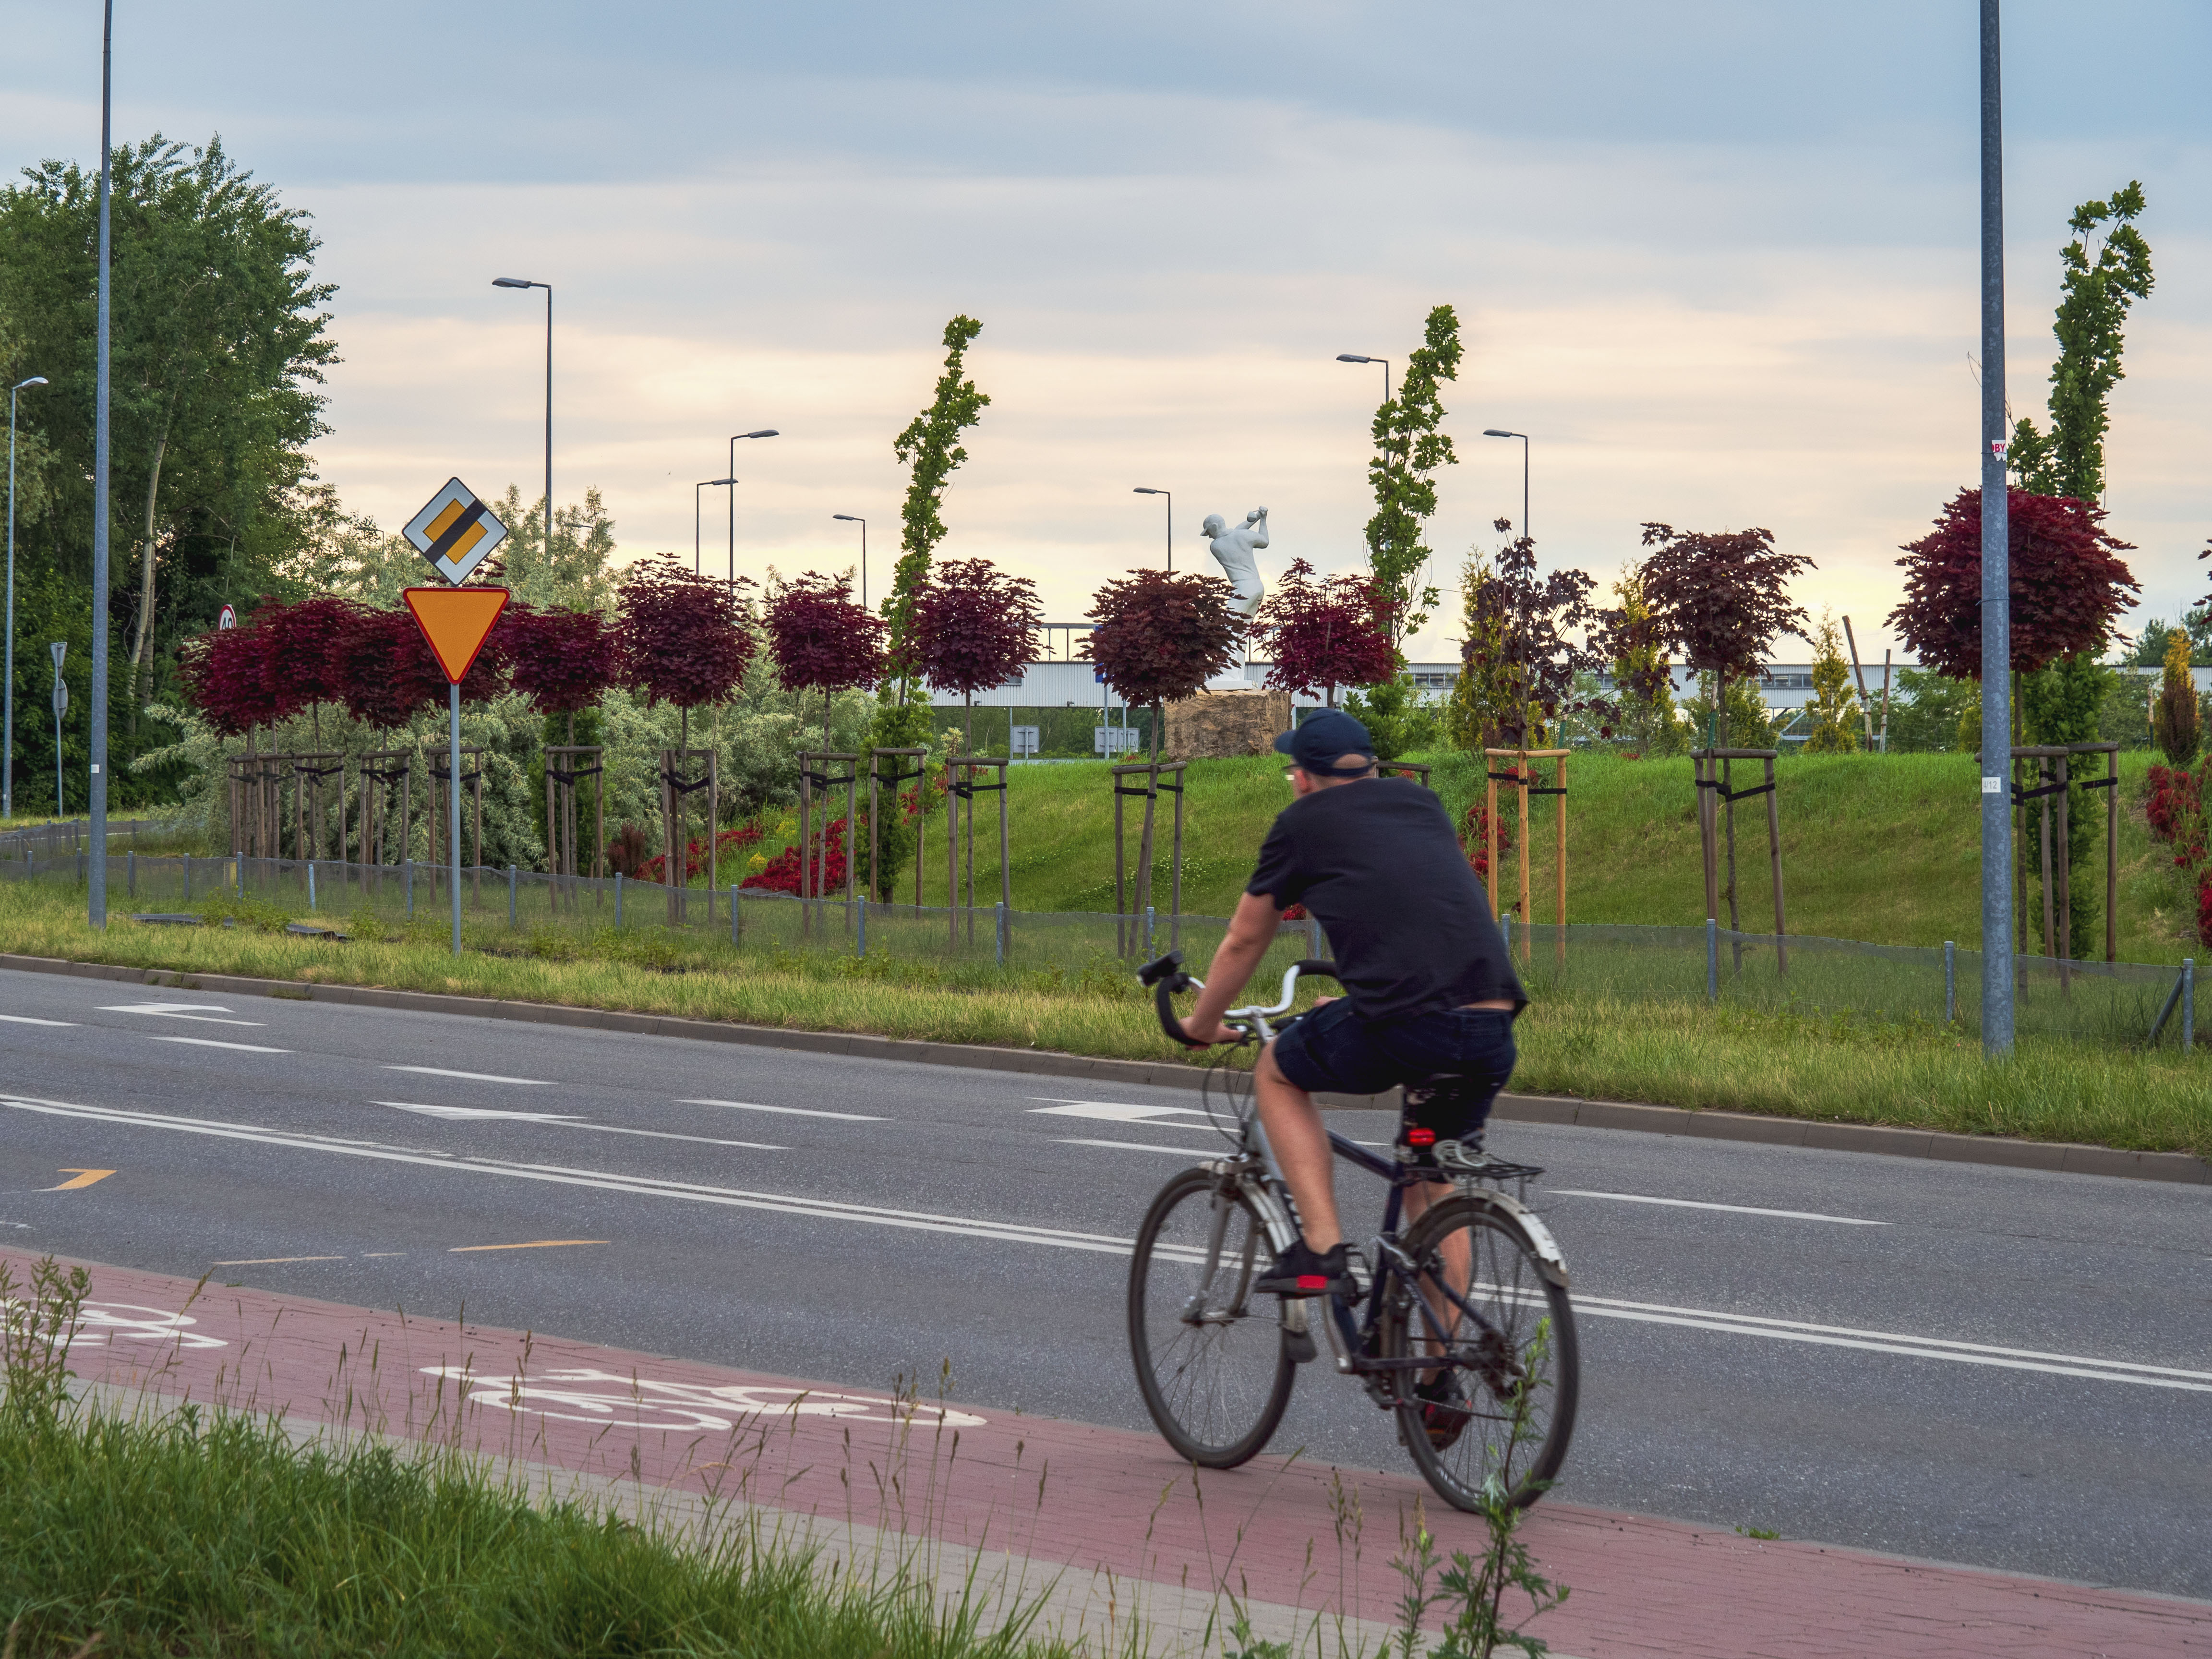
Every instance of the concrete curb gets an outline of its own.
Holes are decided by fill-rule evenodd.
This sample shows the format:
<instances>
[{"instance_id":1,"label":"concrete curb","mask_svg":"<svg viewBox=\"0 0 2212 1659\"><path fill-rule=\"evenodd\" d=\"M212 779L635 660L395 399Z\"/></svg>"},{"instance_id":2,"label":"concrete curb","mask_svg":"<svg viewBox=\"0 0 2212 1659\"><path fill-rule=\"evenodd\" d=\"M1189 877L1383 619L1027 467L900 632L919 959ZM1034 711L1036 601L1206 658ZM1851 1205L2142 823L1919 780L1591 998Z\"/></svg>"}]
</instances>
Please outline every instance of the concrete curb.
<instances>
[{"instance_id":1,"label":"concrete curb","mask_svg":"<svg viewBox=\"0 0 2212 1659\"><path fill-rule=\"evenodd\" d=\"M507 1020L905 1062L1110 1082L1126 1086L1196 1089L1206 1073L1194 1065L1085 1057L1061 1053L803 1030L465 996L137 968L0 953L0 969L163 987ZM1701 1109L1509 1093L1500 1096L1493 1115L1504 1120L1613 1129L2198 1185L2212 1185L2212 1164L2191 1153L2126 1152L2106 1147ZM1323 1104L1345 1108L1385 1109L1384 1097L1322 1096Z\"/></svg>"}]
</instances>

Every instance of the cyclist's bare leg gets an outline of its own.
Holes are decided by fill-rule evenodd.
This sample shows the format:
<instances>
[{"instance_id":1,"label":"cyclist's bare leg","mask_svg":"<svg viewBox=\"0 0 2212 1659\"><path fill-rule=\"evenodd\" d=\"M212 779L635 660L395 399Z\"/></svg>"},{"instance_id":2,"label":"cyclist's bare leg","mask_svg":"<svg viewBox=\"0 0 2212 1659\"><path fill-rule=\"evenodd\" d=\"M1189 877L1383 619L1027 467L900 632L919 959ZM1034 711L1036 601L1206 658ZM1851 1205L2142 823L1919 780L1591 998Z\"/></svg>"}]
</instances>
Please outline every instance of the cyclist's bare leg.
<instances>
[{"instance_id":1,"label":"cyclist's bare leg","mask_svg":"<svg viewBox=\"0 0 2212 1659\"><path fill-rule=\"evenodd\" d=\"M1334 1156L1320 1113L1310 1094L1287 1079L1276 1066L1272 1042L1262 1051L1254 1074L1259 1113L1276 1159L1294 1200L1304 1240L1313 1250L1324 1253L1343 1240L1333 1188Z\"/></svg>"}]
</instances>

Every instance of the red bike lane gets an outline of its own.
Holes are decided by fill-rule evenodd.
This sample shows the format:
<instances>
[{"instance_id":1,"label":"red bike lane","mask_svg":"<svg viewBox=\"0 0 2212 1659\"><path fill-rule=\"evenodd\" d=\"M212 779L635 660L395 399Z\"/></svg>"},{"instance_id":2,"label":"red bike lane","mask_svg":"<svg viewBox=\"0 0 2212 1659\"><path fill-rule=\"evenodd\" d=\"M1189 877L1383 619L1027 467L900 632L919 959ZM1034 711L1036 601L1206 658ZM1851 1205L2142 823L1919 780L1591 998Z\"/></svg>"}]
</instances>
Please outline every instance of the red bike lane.
<instances>
[{"instance_id":1,"label":"red bike lane","mask_svg":"<svg viewBox=\"0 0 2212 1659\"><path fill-rule=\"evenodd\" d=\"M1237 1472L1191 1471L1152 1436L1004 1412L938 1397L933 1377L889 1389L779 1377L560 1338L360 1308L87 1263L93 1285L70 1366L85 1381L441 1443L686 1496L721 1498L975 1550L1009 1553L1042 1567L1296 1607L1388 1623L1405 1588L1394 1564L1418 1515L1443 1554L1481 1548L1482 1531L1410 1476L1264 1456ZM1571 1588L1571 1600L1531 1627L1559 1653L1592 1659L1692 1654L1726 1659L1820 1655L2063 1656L2212 1654L2212 1605L1784 1540L1757 1540L1674 1521L1547 1501L1533 1510L1523 1531L1543 1572ZM21 1285L31 1259L10 1251L3 1257Z\"/></svg>"}]
</instances>

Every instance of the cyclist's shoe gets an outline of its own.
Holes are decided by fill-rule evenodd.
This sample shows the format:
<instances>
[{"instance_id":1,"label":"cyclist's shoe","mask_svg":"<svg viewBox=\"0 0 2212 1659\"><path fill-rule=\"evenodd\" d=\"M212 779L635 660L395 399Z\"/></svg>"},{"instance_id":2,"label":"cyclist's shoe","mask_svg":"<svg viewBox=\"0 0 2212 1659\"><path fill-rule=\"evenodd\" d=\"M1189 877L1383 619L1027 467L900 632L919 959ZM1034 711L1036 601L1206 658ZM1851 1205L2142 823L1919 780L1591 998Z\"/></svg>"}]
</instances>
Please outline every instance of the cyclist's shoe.
<instances>
[{"instance_id":1,"label":"cyclist's shoe","mask_svg":"<svg viewBox=\"0 0 2212 1659\"><path fill-rule=\"evenodd\" d=\"M1414 1395L1420 1404L1420 1419L1431 1447L1440 1452L1454 1445L1473 1418L1455 1370L1446 1369L1431 1380L1417 1385Z\"/></svg>"},{"instance_id":2,"label":"cyclist's shoe","mask_svg":"<svg viewBox=\"0 0 2212 1659\"><path fill-rule=\"evenodd\" d=\"M1260 1292L1297 1297L1336 1295L1348 1297L1357 1296L1358 1287L1351 1274L1346 1245L1340 1243L1325 1253L1316 1253L1301 1237L1277 1258L1268 1275L1257 1280L1254 1288Z\"/></svg>"}]
</instances>

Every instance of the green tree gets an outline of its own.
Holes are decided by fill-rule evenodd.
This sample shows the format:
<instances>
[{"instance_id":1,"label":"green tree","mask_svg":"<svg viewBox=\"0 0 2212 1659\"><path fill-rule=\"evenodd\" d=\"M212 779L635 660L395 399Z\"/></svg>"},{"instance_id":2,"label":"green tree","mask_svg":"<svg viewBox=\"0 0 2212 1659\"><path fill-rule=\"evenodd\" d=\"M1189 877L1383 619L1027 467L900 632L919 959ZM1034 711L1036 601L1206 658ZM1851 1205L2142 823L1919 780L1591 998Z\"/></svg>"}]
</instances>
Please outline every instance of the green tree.
<instances>
[{"instance_id":1,"label":"green tree","mask_svg":"<svg viewBox=\"0 0 2212 1659\"><path fill-rule=\"evenodd\" d=\"M1808 753L1854 752L1860 747L1862 713L1850 685L1850 670L1844 654L1842 640L1832 612L1825 612L1814 635L1814 657L1812 670L1814 696L1807 708L1810 732L1804 747Z\"/></svg>"},{"instance_id":2,"label":"green tree","mask_svg":"<svg viewBox=\"0 0 2212 1659\"><path fill-rule=\"evenodd\" d=\"M2151 618L2142 624L2132 647L2124 660L2127 665L2140 667L2157 667L2164 662L2169 639L2176 631L2161 618Z\"/></svg>"},{"instance_id":3,"label":"green tree","mask_svg":"<svg viewBox=\"0 0 2212 1659\"><path fill-rule=\"evenodd\" d=\"M2081 204L2068 222L2075 236L2062 251L2062 296L2053 324L2061 350L2051 373L2051 430L2044 434L2025 416L2016 423L2007 460L2021 487L2043 494L2099 502L2105 488L2103 441L2109 426L2109 396L2121 378L2124 326L2133 301L2148 295L2154 285L2150 248L2132 222L2144 211L2145 198L2141 183L2133 181L2107 199ZM2092 252L2094 234L2107 224L2111 227Z\"/></svg>"},{"instance_id":4,"label":"green tree","mask_svg":"<svg viewBox=\"0 0 2212 1659\"><path fill-rule=\"evenodd\" d=\"M1687 750L1688 737L1674 703L1671 665L1640 580L1632 570L1615 581L1613 591L1620 604L1613 635L1615 652L1610 671L1619 703L1621 738L1644 755L1676 756Z\"/></svg>"},{"instance_id":5,"label":"green tree","mask_svg":"<svg viewBox=\"0 0 2212 1659\"><path fill-rule=\"evenodd\" d=\"M2051 745L2099 741L2100 714L2118 675L2086 650L2061 657L2043 670L2018 676L2021 713L2031 743ZM2069 834L2065 854L2069 864L2070 955L2081 958L2095 953L2103 884L2092 878L2090 868L2094 851L2103 841L2101 821L2105 801L2076 784L2068 791ZM2039 869L2039 851L2033 855L2024 836L2020 851L2033 869ZM2086 762L2078 757L2073 770L2079 775Z\"/></svg>"},{"instance_id":6,"label":"green tree","mask_svg":"<svg viewBox=\"0 0 2212 1659\"><path fill-rule=\"evenodd\" d=\"M1892 752L1955 752L1960 749L1961 721L1971 709L1970 736L1962 746L1969 753L1978 748L1979 690L1973 681L1953 678L1933 670L1903 666L1898 670L1889 719L1889 745Z\"/></svg>"},{"instance_id":7,"label":"green tree","mask_svg":"<svg viewBox=\"0 0 2212 1659\"><path fill-rule=\"evenodd\" d=\"M1377 509L1364 528L1372 574L1394 606L1391 620L1394 650L1425 624L1439 598L1435 589L1419 585L1431 553L1422 540L1425 525L1438 504L1433 475L1443 465L1457 464L1450 437L1440 430L1443 415L1439 384L1454 380L1463 353L1455 308L1444 304L1433 308L1426 319L1424 344L1409 354L1397 395L1379 405L1371 428L1376 450L1368 467Z\"/></svg>"},{"instance_id":8,"label":"green tree","mask_svg":"<svg viewBox=\"0 0 2212 1659\"><path fill-rule=\"evenodd\" d=\"M1714 673L1701 670L1697 678L1697 690L1683 706L1695 743L1702 747L1711 741L1706 735L1717 730L1726 732L1725 747L1775 748L1778 723L1755 689L1755 682L1745 675L1729 675L1726 685L1723 721L1715 724Z\"/></svg>"},{"instance_id":9,"label":"green tree","mask_svg":"<svg viewBox=\"0 0 2212 1659\"><path fill-rule=\"evenodd\" d=\"M978 320L957 314L946 324L942 340L947 353L931 405L918 414L893 442L896 458L909 467L909 483L902 509L901 553L882 614L889 627L889 672L883 696L904 706L912 702L920 680L914 640L915 608L927 583L933 551L949 532L939 510L953 472L969 458L959 434L976 424L991 399L964 375L964 353L983 327Z\"/></svg>"},{"instance_id":10,"label":"green tree","mask_svg":"<svg viewBox=\"0 0 2212 1659\"><path fill-rule=\"evenodd\" d=\"M2169 763L2183 769L2193 764L2201 746L2202 737L2198 695L2195 689L2185 636L2177 633L2170 636L2160 683L2150 717L2155 740Z\"/></svg>"}]
</instances>

